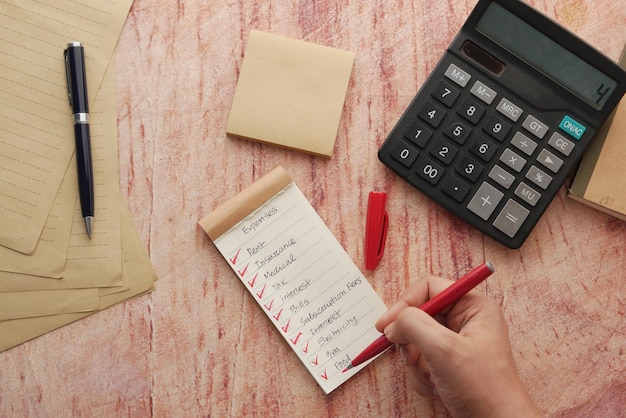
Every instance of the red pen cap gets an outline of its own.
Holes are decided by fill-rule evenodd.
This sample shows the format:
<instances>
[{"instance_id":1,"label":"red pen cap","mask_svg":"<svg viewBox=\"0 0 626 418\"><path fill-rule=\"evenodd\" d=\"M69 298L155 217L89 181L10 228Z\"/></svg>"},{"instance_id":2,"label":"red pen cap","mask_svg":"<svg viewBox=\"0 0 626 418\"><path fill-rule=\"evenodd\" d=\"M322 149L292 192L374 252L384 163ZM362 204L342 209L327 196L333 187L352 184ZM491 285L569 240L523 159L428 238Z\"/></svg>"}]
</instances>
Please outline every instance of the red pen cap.
<instances>
[{"instance_id":1,"label":"red pen cap","mask_svg":"<svg viewBox=\"0 0 626 418\"><path fill-rule=\"evenodd\" d=\"M388 215L385 208L386 204L386 193L382 192L369 192L368 205L366 222L365 243L365 267L369 270L374 270L378 265L383 255L386 241L388 225Z\"/></svg>"}]
</instances>

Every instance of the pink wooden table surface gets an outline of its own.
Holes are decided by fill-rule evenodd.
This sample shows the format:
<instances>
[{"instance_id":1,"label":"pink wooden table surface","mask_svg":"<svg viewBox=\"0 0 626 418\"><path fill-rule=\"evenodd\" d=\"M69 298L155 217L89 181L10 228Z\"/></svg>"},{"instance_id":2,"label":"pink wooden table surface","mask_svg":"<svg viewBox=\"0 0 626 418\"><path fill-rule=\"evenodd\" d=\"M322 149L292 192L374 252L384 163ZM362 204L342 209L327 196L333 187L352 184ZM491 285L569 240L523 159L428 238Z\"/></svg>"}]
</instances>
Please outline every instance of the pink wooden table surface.
<instances>
[{"instance_id":1,"label":"pink wooden table surface","mask_svg":"<svg viewBox=\"0 0 626 418\"><path fill-rule=\"evenodd\" d=\"M607 417L626 416L626 250L626 224L566 198L564 187L521 250L506 249L444 211L394 175L377 160L376 151L474 5L476 1L324 1L174 1L135 0L116 52L121 188L160 279L155 293L129 301L0 354L0 417L121 416L143 417L336 416L446 416L443 406L418 397L409 386L399 354L390 351L329 396L323 394L223 260L196 222L204 215L279 164L286 168L357 265L363 269L363 244L366 195L372 190L388 191L389 232L386 253L378 269L364 274L388 305L417 276L433 273L453 279L488 258L498 270L480 289L500 301L508 319L514 352L524 383L547 416ZM249 30L256 29L356 52L356 57L333 157L326 159L225 136L225 128ZM593 0L535 0L529 2L616 61L626 40L626 6L623 1Z\"/></svg>"}]
</instances>

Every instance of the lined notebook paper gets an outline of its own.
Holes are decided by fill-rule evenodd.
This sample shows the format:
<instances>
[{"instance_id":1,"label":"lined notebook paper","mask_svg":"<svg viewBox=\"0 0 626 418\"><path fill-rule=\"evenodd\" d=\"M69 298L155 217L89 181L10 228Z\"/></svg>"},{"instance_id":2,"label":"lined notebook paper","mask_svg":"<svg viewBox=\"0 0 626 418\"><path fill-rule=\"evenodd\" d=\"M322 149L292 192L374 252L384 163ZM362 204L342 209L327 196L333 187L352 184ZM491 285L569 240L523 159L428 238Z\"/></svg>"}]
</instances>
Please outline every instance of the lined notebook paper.
<instances>
[{"instance_id":1,"label":"lined notebook paper","mask_svg":"<svg viewBox=\"0 0 626 418\"><path fill-rule=\"evenodd\" d=\"M282 168L278 167L270 173L202 219L200 224L247 290L325 393L329 393L355 374L362 366L342 374L343 369L351 363L351 355L359 352L380 335L374 327L374 322L387 310L384 304L296 185Z\"/></svg>"},{"instance_id":2,"label":"lined notebook paper","mask_svg":"<svg viewBox=\"0 0 626 418\"><path fill-rule=\"evenodd\" d=\"M0 245L27 254L33 254L75 147L71 113L68 97L64 64L63 51L69 41L82 41L85 46L88 88L92 105L110 60L132 1L126 0L95 1L49 0L33 1L12 0L0 2L0 53L2 65L0 81Z\"/></svg>"}]
</instances>

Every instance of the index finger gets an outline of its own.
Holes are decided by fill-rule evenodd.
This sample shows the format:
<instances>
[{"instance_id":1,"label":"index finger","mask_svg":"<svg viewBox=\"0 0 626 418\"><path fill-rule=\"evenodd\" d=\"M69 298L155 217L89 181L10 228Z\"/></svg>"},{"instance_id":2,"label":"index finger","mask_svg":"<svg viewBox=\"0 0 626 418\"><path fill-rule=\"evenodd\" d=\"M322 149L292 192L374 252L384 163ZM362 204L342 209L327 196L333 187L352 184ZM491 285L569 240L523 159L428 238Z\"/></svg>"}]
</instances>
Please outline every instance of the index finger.
<instances>
[{"instance_id":1,"label":"index finger","mask_svg":"<svg viewBox=\"0 0 626 418\"><path fill-rule=\"evenodd\" d=\"M409 287L402 292L399 300L392 305L378 320L375 325L378 331L382 332L387 325L394 321L402 310L410 306L417 307L421 306L430 299L441 292L454 283L454 281L442 278L437 276L429 275L420 278Z\"/></svg>"}]
</instances>

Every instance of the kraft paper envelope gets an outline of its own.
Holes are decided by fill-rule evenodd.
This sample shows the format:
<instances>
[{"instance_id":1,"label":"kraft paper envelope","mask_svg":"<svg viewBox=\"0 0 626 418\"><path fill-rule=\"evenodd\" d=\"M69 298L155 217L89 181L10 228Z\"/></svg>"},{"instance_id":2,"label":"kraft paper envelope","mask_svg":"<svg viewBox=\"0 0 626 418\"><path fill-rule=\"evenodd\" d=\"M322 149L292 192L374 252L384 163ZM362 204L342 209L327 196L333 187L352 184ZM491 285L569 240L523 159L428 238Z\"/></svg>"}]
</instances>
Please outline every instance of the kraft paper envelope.
<instances>
[{"instance_id":1,"label":"kraft paper envelope","mask_svg":"<svg viewBox=\"0 0 626 418\"><path fill-rule=\"evenodd\" d=\"M332 156L341 115L354 59L354 53L302 41L251 30L228 121L226 132L231 135L273 144L324 156Z\"/></svg>"},{"instance_id":2,"label":"kraft paper envelope","mask_svg":"<svg viewBox=\"0 0 626 418\"><path fill-rule=\"evenodd\" d=\"M43 280L39 277L0 271L0 292L71 289L101 287L122 286L121 260L119 170L117 135L115 80L115 68L113 64L107 73L99 90L90 115L92 136L92 149L96 197L96 208L92 239L87 238L80 210L79 199L69 202L70 206L63 209L60 216L66 216L73 219L67 252L67 260L62 280ZM75 164L67 170L72 179L67 181L76 187Z\"/></svg>"},{"instance_id":3,"label":"kraft paper envelope","mask_svg":"<svg viewBox=\"0 0 626 418\"><path fill-rule=\"evenodd\" d=\"M73 217L67 216L68 208L74 207L77 193L77 182L74 156L67 170L47 219L40 239L34 252L30 255L24 254L5 247L0 247L0 271L31 275L58 279L62 277L65 268L68 244Z\"/></svg>"},{"instance_id":4,"label":"kraft paper envelope","mask_svg":"<svg viewBox=\"0 0 626 418\"><path fill-rule=\"evenodd\" d=\"M113 295L100 295L100 310L104 309L134 297L150 292L154 289L154 282L157 278L143 245L132 222L130 213L125 203L123 203L121 212L122 226L123 256L123 273L129 280L130 288L126 291L113 294ZM52 315L35 318L20 319L0 322L0 351L3 351L48 332L83 318L97 311L89 313L79 313Z\"/></svg>"},{"instance_id":5,"label":"kraft paper envelope","mask_svg":"<svg viewBox=\"0 0 626 418\"><path fill-rule=\"evenodd\" d=\"M99 309L99 293L97 288L92 289L80 289L22 292L0 293L0 322L7 320L38 317L65 313L88 312Z\"/></svg>"},{"instance_id":6,"label":"kraft paper envelope","mask_svg":"<svg viewBox=\"0 0 626 418\"><path fill-rule=\"evenodd\" d=\"M0 241L0 245L28 254L33 254L74 149L73 130L66 84L63 51L69 41L80 40L85 44L88 90L95 93L101 83L132 1L124 0L75 2L70 0L27 2L16 0L10 0L0 3L0 25L3 29L3 79L0 91L0 135L4 139L0 143L0 179ZM95 95L89 97L92 104Z\"/></svg>"}]
</instances>

